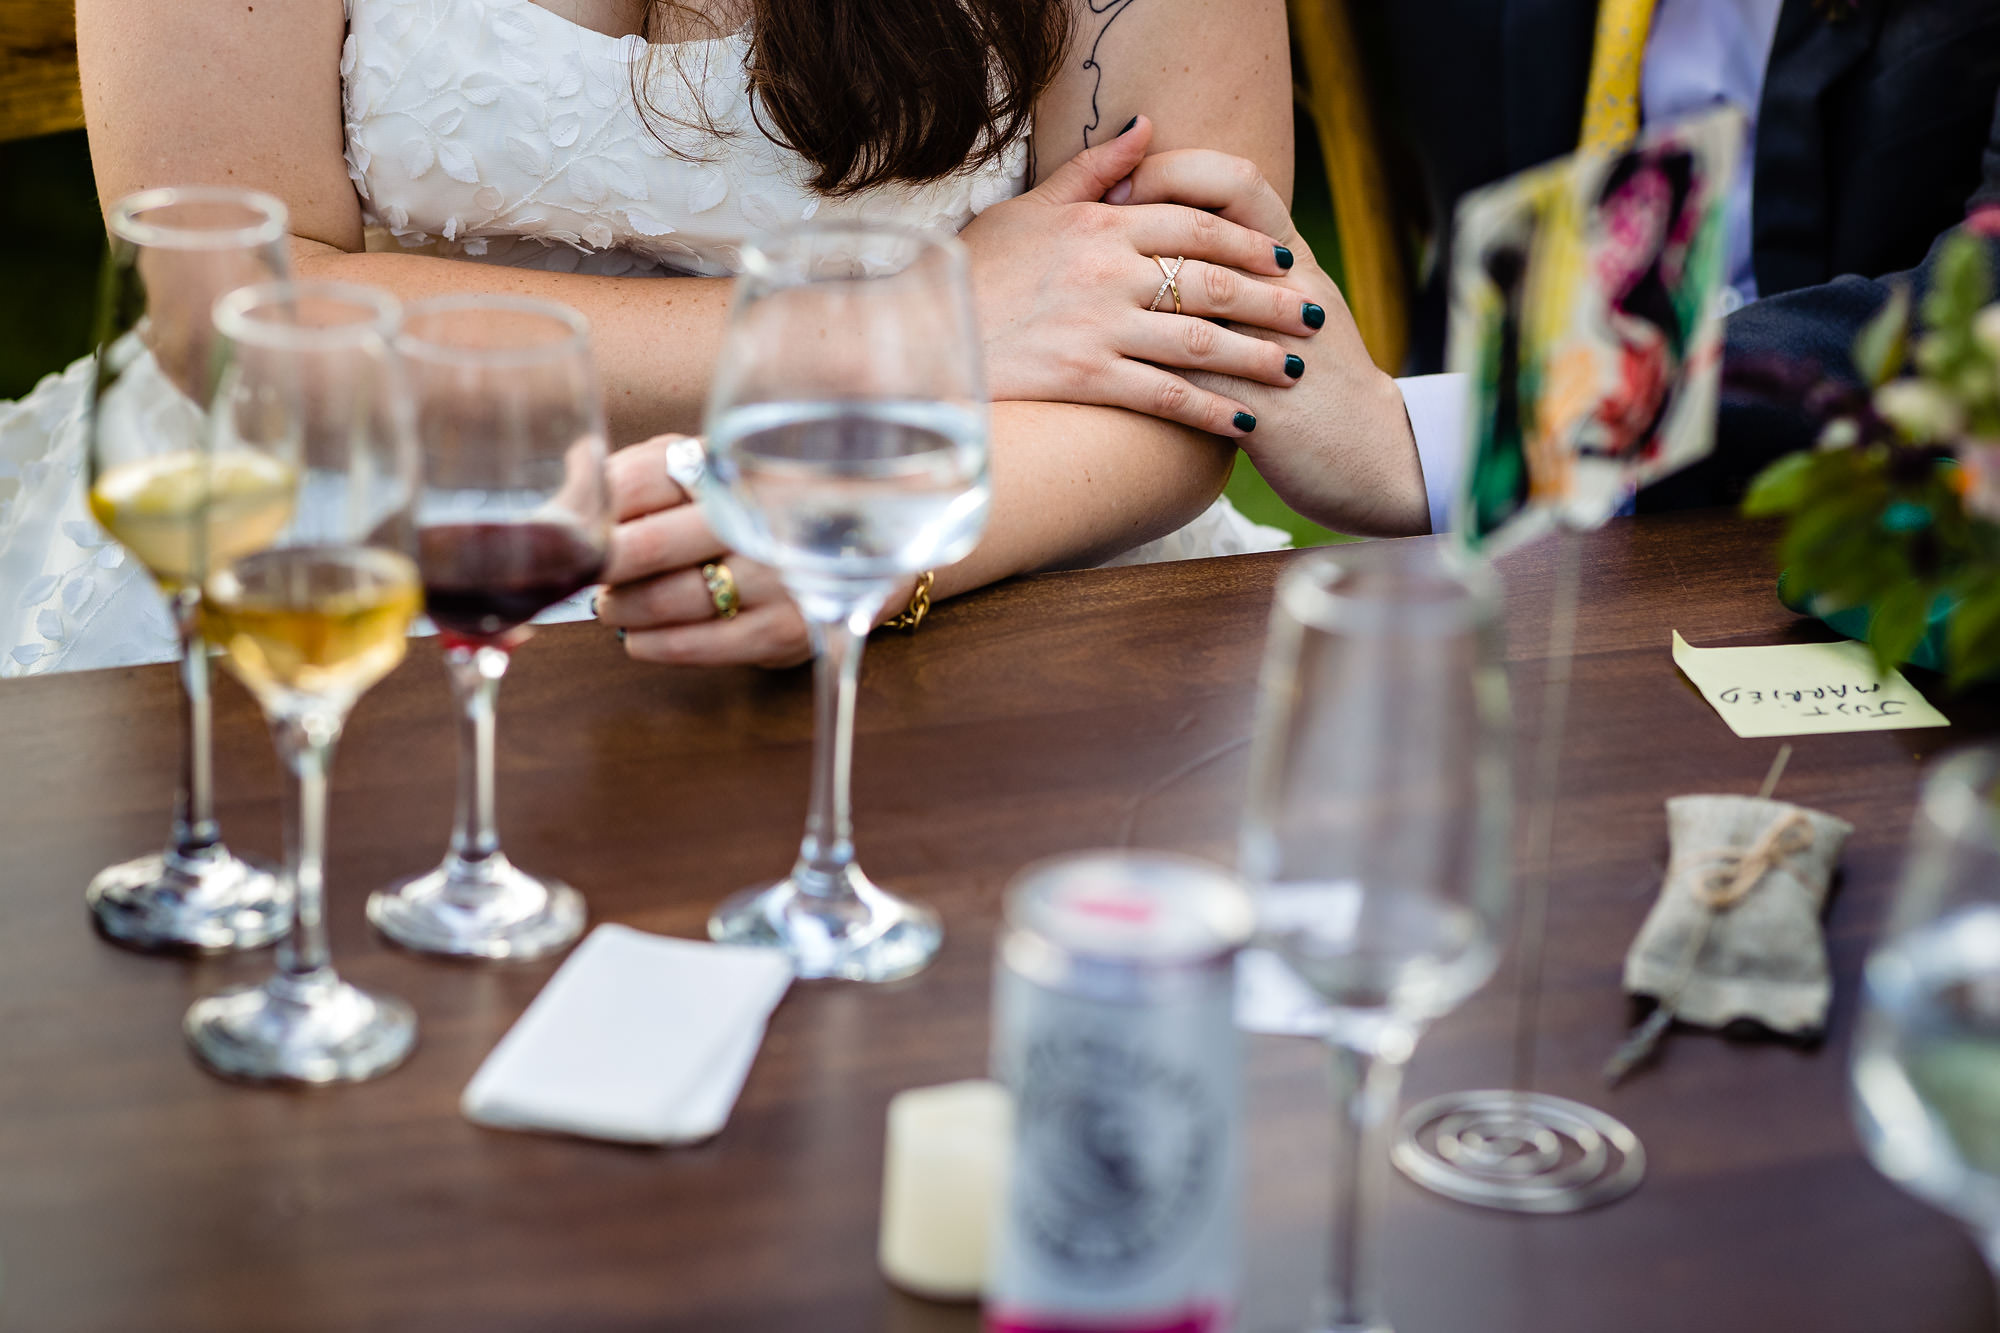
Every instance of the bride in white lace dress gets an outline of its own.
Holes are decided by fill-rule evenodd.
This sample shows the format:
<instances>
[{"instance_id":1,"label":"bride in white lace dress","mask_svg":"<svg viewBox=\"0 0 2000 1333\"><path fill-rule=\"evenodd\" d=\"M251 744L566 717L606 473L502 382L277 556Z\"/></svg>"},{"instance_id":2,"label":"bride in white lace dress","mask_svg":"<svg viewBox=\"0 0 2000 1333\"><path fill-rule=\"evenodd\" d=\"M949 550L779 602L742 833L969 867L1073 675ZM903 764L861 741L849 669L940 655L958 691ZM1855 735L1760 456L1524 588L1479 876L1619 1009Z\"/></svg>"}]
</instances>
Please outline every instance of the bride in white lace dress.
<instances>
[{"instance_id":1,"label":"bride in white lace dress","mask_svg":"<svg viewBox=\"0 0 2000 1333\"><path fill-rule=\"evenodd\" d=\"M989 537L963 565L938 573L938 597L1032 569L1241 552L1281 545L1284 534L1249 523L1218 497L1234 448L1257 424L1229 378L1286 393L1327 315L1289 275L1293 256L1222 196L1109 208L1146 149L1201 144L1248 160L1193 172L1226 178L1235 197L1289 193L1290 91L1282 0L757 0L710 10L660 0L187 0L168 7L81 0L77 14L94 164L104 199L158 184L221 182L269 190L291 208L295 272L369 282L409 299L450 290L515 290L571 303L591 319L614 437L635 442L697 421L743 235L800 219L866 217L961 231L972 254L992 387L996 501ZM80 499L82 364L0 414L0 674L169 658L169 625L144 577L91 523ZM633 655L667 661L775 661L803 655L803 631L768 577L740 563L744 614L717 622L696 570L721 552L658 467L656 443L617 457L622 513L604 618L628 631ZM1411 513L1407 431L1384 438L1392 464L1359 468L1367 488L1395 490L1395 513ZM1185 258L1178 316L1164 297L1157 255Z\"/></svg>"}]
</instances>

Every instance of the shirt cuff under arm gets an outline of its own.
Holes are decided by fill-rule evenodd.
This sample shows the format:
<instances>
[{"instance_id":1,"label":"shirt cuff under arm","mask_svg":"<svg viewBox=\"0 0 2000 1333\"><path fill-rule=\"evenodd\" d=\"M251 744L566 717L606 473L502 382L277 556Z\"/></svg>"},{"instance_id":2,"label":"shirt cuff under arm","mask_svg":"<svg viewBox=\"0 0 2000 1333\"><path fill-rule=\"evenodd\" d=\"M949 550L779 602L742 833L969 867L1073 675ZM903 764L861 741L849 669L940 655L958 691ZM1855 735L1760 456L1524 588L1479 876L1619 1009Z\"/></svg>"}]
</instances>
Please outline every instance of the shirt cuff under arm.
<instances>
[{"instance_id":1,"label":"shirt cuff under arm","mask_svg":"<svg viewBox=\"0 0 2000 1333\"><path fill-rule=\"evenodd\" d=\"M1463 374L1437 374L1398 379L1419 454L1433 531L1441 533L1449 528L1458 488L1466 440L1468 377Z\"/></svg>"}]
</instances>

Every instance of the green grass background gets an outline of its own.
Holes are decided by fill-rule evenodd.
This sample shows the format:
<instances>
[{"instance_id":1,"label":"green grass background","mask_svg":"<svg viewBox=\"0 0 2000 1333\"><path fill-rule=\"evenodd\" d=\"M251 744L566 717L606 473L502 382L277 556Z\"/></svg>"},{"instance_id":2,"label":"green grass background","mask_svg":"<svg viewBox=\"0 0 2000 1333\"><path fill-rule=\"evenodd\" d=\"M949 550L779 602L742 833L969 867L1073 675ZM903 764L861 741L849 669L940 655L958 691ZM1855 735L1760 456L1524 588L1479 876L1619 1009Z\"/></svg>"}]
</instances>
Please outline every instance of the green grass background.
<instances>
[{"instance_id":1,"label":"green grass background","mask_svg":"<svg viewBox=\"0 0 2000 1333\"><path fill-rule=\"evenodd\" d=\"M0 280L0 400L19 398L45 374L57 371L88 350L92 333L93 293L103 248L103 231L83 131L0 144ZM1328 190L1309 121L1300 117L1294 215L1301 233L1337 279L1337 252ZM1248 517L1289 530L1301 545L1339 539L1295 514L1281 502L1246 459L1239 459L1226 492Z\"/></svg>"}]
</instances>

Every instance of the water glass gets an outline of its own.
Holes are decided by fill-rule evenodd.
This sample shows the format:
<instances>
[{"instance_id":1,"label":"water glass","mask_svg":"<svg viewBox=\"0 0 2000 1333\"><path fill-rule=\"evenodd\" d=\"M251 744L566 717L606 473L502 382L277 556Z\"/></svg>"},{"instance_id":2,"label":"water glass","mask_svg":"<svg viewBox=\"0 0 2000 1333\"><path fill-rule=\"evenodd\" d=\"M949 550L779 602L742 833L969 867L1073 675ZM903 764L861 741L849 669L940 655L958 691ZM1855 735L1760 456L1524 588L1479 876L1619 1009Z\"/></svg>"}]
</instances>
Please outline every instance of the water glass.
<instances>
[{"instance_id":1,"label":"water glass","mask_svg":"<svg viewBox=\"0 0 2000 1333\"><path fill-rule=\"evenodd\" d=\"M962 559L978 541L989 506L987 406L964 249L955 239L886 224L807 225L747 244L706 418L706 459L675 464L720 538L733 551L776 568L808 625L815 652L817 722L810 816L798 858L784 880L744 891L720 905L708 925L717 941L784 948L801 976L883 981L914 974L936 955L942 930L935 912L876 887L855 863L849 796L853 719L861 651L876 616L913 575Z\"/></svg>"},{"instance_id":2,"label":"water glass","mask_svg":"<svg viewBox=\"0 0 2000 1333\"><path fill-rule=\"evenodd\" d=\"M1256 901L1259 938L1325 1002L1337 1110L1331 1259L1325 1294L1313 1328L1324 1333L1380 1333L1388 1328L1373 1282L1371 1217L1386 1181L1388 1137L1402 1071L1424 1027L1468 997L1493 971L1509 910L1509 724L1497 595L1491 575L1437 541L1373 542L1327 549L1301 558L1281 576L1271 621L1240 847L1240 867Z\"/></svg>"},{"instance_id":3,"label":"water glass","mask_svg":"<svg viewBox=\"0 0 2000 1333\"><path fill-rule=\"evenodd\" d=\"M1984 748L1959 753L1938 764L1923 788L1900 886L1887 931L1865 965L1863 1009L1851 1068L1854 1115L1865 1149L1876 1167L1906 1191L1961 1220L1973 1234L1989 1267L2000 1277L2000 749Z\"/></svg>"}]
</instances>

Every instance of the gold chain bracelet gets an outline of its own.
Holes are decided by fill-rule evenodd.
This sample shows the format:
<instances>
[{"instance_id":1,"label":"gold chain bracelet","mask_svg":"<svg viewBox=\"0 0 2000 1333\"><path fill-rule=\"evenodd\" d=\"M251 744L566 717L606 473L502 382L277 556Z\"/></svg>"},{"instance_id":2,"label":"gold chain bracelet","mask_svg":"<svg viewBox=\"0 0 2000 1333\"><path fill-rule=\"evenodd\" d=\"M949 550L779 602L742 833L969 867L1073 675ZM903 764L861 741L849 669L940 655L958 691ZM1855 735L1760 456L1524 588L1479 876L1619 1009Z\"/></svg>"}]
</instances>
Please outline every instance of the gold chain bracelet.
<instances>
[{"instance_id":1,"label":"gold chain bracelet","mask_svg":"<svg viewBox=\"0 0 2000 1333\"><path fill-rule=\"evenodd\" d=\"M934 571L925 571L918 578L905 610L883 622L882 628L897 629L913 631L922 623L931 606L931 597L935 579Z\"/></svg>"}]
</instances>

